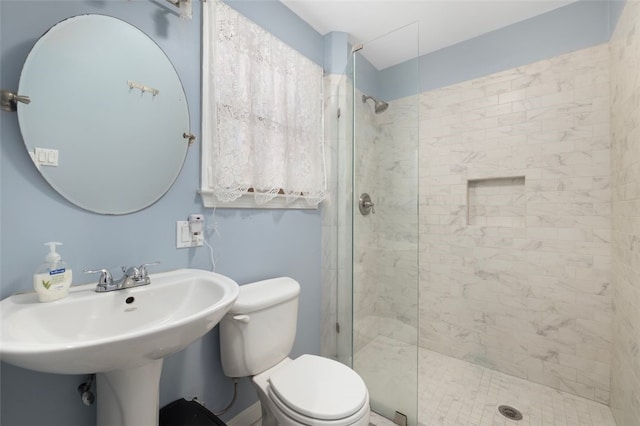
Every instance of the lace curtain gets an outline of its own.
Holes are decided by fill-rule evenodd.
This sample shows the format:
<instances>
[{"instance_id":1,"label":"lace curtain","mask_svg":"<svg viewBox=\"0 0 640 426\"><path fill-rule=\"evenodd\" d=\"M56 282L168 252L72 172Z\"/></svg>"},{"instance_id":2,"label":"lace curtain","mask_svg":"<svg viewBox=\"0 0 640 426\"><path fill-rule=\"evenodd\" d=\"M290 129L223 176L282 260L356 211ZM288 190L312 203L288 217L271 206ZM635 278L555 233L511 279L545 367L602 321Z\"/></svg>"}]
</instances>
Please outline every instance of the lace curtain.
<instances>
[{"instance_id":1,"label":"lace curtain","mask_svg":"<svg viewBox=\"0 0 640 426\"><path fill-rule=\"evenodd\" d=\"M203 32L203 154L208 156L203 174L207 189L213 193L217 205L234 201L246 194L254 195L256 204L265 204L280 194L289 203L301 198L314 207L325 198L325 173L322 122L322 69L317 65L228 6L216 1L208 1L204 3Z\"/></svg>"}]
</instances>

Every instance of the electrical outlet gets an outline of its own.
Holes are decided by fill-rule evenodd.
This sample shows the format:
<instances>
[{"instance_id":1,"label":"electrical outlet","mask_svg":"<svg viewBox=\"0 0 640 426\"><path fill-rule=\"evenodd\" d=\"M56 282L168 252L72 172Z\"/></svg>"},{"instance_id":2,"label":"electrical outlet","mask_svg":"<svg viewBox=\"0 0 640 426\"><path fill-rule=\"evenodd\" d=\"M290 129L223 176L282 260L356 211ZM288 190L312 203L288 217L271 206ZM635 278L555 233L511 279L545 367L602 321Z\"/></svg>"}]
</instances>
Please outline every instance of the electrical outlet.
<instances>
[{"instance_id":1,"label":"electrical outlet","mask_svg":"<svg viewBox=\"0 0 640 426\"><path fill-rule=\"evenodd\" d=\"M176 230L176 248L181 248L198 247L203 245L202 239L194 237L190 231L189 225L189 221L177 221Z\"/></svg>"}]
</instances>

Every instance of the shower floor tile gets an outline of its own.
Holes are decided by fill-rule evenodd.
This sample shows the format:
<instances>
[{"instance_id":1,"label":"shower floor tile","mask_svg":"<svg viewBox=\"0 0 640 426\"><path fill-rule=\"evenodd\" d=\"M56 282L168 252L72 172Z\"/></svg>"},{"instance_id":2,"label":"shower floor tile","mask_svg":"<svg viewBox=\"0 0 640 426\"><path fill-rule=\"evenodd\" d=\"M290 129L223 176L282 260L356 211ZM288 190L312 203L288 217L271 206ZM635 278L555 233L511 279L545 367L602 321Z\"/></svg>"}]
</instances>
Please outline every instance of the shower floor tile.
<instances>
[{"instance_id":1,"label":"shower floor tile","mask_svg":"<svg viewBox=\"0 0 640 426\"><path fill-rule=\"evenodd\" d=\"M542 385L531 382L431 351L420 349L418 356L419 362L419 381L418 426L617 426L608 406ZM507 405L515 408L523 414L523 420L515 421L502 416L498 411L499 405ZM393 425L390 421L374 414L371 419L371 424L377 426ZM380 351L388 361L394 351ZM391 339L383 338L388 348Z\"/></svg>"},{"instance_id":2,"label":"shower floor tile","mask_svg":"<svg viewBox=\"0 0 640 426\"><path fill-rule=\"evenodd\" d=\"M420 349L419 354L419 425L424 426L447 426L452 425L481 426L617 426L608 406L577 396L463 361L430 351ZM508 420L498 412L498 405L508 405L517 409L522 413L523 419L519 421Z\"/></svg>"}]
</instances>

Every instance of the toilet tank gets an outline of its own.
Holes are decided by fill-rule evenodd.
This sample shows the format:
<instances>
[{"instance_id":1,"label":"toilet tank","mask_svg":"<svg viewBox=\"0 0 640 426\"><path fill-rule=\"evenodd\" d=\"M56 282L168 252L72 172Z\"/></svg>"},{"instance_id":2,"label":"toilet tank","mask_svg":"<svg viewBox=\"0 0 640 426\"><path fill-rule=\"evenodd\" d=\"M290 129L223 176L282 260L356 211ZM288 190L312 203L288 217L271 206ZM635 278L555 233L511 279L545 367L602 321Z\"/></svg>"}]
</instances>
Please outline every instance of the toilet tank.
<instances>
[{"instance_id":1,"label":"toilet tank","mask_svg":"<svg viewBox=\"0 0 640 426\"><path fill-rule=\"evenodd\" d=\"M220 346L223 371L227 377L244 377L258 374L275 365L288 356L293 346L295 338L300 287L297 281L287 277L279 277L240 286L239 295L235 303L220 322Z\"/></svg>"}]
</instances>

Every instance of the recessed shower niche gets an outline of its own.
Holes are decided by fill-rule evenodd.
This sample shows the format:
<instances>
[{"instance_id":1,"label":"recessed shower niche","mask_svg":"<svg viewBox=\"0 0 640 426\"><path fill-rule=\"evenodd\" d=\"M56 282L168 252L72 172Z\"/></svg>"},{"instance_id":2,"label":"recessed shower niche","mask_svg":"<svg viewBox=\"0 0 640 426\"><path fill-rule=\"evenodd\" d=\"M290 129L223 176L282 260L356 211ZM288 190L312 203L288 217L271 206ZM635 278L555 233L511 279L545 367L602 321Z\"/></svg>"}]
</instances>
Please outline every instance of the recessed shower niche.
<instances>
[{"instance_id":1,"label":"recessed shower niche","mask_svg":"<svg viewBox=\"0 0 640 426\"><path fill-rule=\"evenodd\" d=\"M526 217L525 176L507 177L480 179L468 180L467 186L468 208L468 225L475 226L495 226L520 228L525 227Z\"/></svg>"}]
</instances>

